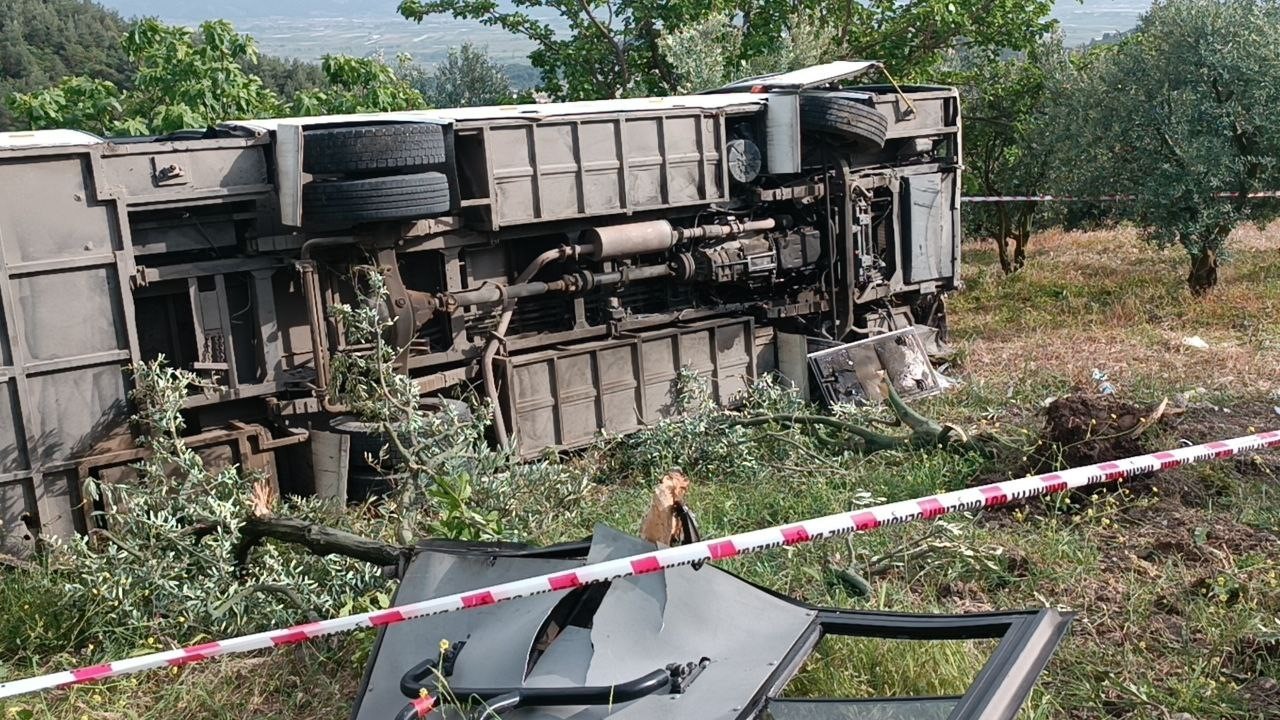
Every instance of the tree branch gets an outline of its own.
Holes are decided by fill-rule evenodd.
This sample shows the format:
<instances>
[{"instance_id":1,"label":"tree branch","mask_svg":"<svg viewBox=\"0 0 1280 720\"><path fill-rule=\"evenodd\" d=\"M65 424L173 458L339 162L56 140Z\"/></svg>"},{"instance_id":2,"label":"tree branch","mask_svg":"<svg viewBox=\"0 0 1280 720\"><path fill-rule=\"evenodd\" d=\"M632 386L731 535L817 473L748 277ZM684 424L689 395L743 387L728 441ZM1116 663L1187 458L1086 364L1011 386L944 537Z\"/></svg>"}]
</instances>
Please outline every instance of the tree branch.
<instances>
[{"instance_id":1,"label":"tree branch","mask_svg":"<svg viewBox=\"0 0 1280 720\"><path fill-rule=\"evenodd\" d=\"M578 0L578 5L591 23L609 43L613 46L620 75L619 94L630 85L630 77L625 48L621 41L612 33L611 29L605 26L594 14L587 0Z\"/></svg>"},{"instance_id":2,"label":"tree branch","mask_svg":"<svg viewBox=\"0 0 1280 720\"><path fill-rule=\"evenodd\" d=\"M247 519L241 529L241 535L232 552L237 565L243 567L247 565L252 550L265 539L272 539L302 546L310 552L318 556L341 555L384 567L398 565L412 556L413 548L388 544L341 530L298 519L266 517L252 517Z\"/></svg>"},{"instance_id":3,"label":"tree branch","mask_svg":"<svg viewBox=\"0 0 1280 720\"><path fill-rule=\"evenodd\" d=\"M261 593L278 595L305 614L309 622L317 622L321 619L314 609L307 605L296 591L284 585L265 583L261 583L244 588L223 603L222 608L229 608L238 600L250 594Z\"/></svg>"}]
</instances>

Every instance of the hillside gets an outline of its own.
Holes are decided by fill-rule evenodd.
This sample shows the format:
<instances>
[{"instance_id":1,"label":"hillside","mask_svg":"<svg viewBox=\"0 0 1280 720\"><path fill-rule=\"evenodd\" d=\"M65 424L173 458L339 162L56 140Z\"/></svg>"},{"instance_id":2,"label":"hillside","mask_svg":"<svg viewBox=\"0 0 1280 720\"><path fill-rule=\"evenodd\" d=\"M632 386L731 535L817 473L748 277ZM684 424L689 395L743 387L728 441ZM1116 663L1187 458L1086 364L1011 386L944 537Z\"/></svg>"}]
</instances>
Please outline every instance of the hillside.
<instances>
[{"instance_id":1,"label":"hillside","mask_svg":"<svg viewBox=\"0 0 1280 720\"><path fill-rule=\"evenodd\" d=\"M0 100L13 92L24 92L49 85L67 75L83 74L119 83L127 76L128 61L120 47L119 39L127 25L118 13L85 0L0 0ZM0 130L12 128L13 118L7 107L0 103Z\"/></svg>"},{"instance_id":2,"label":"hillside","mask_svg":"<svg viewBox=\"0 0 1280 720\"><path fill-rule=\"evenodd\" d=\"M123 87L129 83L131 64L121 48L120 40L130 24L121 13L87 0L0 0L0 131L20 129L4 100L13 92L27 92L49 86L66 76L84 75L109 81ZM283 96L289 96L301 89L321 86L327 81L319 66L313 62L263 55L252 69L271 89Z\"/></svg>"}]
</instances>

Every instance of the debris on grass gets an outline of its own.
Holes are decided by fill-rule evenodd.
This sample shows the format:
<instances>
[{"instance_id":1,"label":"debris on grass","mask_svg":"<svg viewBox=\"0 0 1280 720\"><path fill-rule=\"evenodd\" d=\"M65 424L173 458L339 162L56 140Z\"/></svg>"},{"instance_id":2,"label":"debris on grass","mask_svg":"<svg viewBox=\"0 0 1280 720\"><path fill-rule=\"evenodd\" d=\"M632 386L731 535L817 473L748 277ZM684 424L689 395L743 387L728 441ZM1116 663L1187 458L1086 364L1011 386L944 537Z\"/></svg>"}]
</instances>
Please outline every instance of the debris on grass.
<instances>
[{"instance_id":1,"label":"debris on grass","mask_svg":"<svg viewBox=\"0 0 1280 720\"><path fill-rule=\"evenodd\" d=\"M665 474L654 491L650 506L642 522L640 537L659 546L670 546L687 542L680 516L690 484L688 477L678 468L674 468Z\"/></svg>"}]
</instances>

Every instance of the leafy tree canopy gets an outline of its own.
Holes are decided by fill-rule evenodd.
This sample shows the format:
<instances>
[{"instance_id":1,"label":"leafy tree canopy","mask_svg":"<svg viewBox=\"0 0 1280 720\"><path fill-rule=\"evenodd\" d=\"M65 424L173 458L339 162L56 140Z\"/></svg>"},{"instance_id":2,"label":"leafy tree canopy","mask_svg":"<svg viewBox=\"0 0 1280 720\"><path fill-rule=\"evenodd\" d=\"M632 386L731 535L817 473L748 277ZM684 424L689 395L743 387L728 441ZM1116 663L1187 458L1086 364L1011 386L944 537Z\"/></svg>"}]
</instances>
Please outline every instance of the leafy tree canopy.
<instances>
[{"instance_id":1,"label":"leafy tree canopy","mask_svg":"<svg viewBox=\"0 0 1280 720\"><path fill-rule=\"evenodd\" d=\"M404 17L420 22L433 14L446 14L503 28L536 44L529 60L541 72L541 89L562 100L669 93L689 82L662 50L663 37L714 19L726 18L736 27L733 54L719 59L729 69L752 66L757 59L775 57L784 51L795 26L802 22L828 29L832 38L828 60L837 57L880 59L898 76L907 80L933 75L952 52L962 46L974 53L1029 49L1050 27L1051 0L871 0L851 4L806 0L785 3L756 0L681 0L666 3L647 0L513 0L509 11L491 0L403 0L398 7ZM546 18L549 12L560 15L569 28L558 32Z\"/></svg>"},{"instance_id":2,"label":"leafy tree canopy","mask_svg":"<svg viewBox=\"0 0 1280 720\"><path fill-rule=\"evenodd\" d=\"M166 25L152 18L137 22L124 36L120 46L136 68L124 90L111 81L83 76L66 77L44 90L14 94L7 99L12 110L31 128L72 127L102 134L131 134L165 133L185 128L204 128L224 120L283 115L388 111L419 107L424 103L422 95L379 58L325 57L322 65L327 87L300 90L286 103L252 71L260 56L251 37L237 33L229 22L218 20L203 22L196 30Z\"/></svg>"},{"instance_id":3,"label":"leafy tree canopy","mask_svg":"<svg viewBox=\"0 0 1280 720\"><path fill-rule=\"evenodd\" d=\"M434 68L430 75L424 77L420 89L434 107L459 107L497 105L511 102L515 94L512 84L503 68L492 61L483 47L478 47L468 42L459 47L450 49L445 60Z\"/></svg>"},{"instance_id":4,"label":"leafy tree canopy","mask_svg":"<svg viewBox=\"0 0 1280 720\"><path fill-rule=\"evenodd\" d=\"M332 113L382 112L424 107L425 103L423 96L407 78L414 71L409 55L397 56L397 67L393 68L377 57L358 58L342 55L328 55L323 58L322 68L331 87L327 89L303 90L294 95L291 110L292 115L310 115Z\"/></svg>"},{"instance_id":5,"label":"leafy tree canopy","mask_svg":"<svg viewBox=\"0 0 1280 720\"><path fill-rule=\"evenodd\" d=\"M1266 222L1280 215L1280 205L1273 201L1250 201L1241 194L1280 186L1280 128L1273 111L1280 103L1280 3L1275 0L1158 0L1140 22L1137 31L1116 45L1090 53L1077 78L1063 87L1055 111L1053 144L1059 151L1058 183L1065 192L1133 195L1136 201L1117 204L1115 214L1138 224L1150 240L1161 246L1179 244L1187 251L1192 266L1188 281L1193 292L1204 292L1216 283L1216 266L1230 232L1243 221ZM1220 193L1238 194L1224 199Z\"/></svg>"},{"instance_id":6,"label":"leafy tree canopy","mask_svg":"<svg viewBox=\"0 0 1280 720\"><path fill-rule=\"evenodd\" d=\"M1043 193L1053 170L1054 148L1046 124L1058 89L1070 82L1075 72L1060 36L1050 35L1026 53L992 62L984 58L964 57L959 64L964 104L964 142L967 172L963 175L966 195L1033 195ZM1037 213L1045 214L1036 202L969 205L964 216L966 228L996 241L1002 269L1007 273L1021 269L1025 261L1025 247L1034 229Z\"/></svg>"}]
</instances>

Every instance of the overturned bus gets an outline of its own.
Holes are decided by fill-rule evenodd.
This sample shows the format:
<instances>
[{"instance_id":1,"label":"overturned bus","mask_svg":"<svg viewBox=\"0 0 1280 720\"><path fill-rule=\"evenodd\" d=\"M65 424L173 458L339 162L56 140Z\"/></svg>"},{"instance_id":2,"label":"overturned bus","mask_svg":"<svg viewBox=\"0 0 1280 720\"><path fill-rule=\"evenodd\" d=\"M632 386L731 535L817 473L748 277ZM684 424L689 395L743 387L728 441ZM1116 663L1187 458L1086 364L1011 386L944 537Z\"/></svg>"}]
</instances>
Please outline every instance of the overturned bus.
<instances>
[{"instance_id":1,"label":"overturned bus","mask_svg":"<svg viewBox=\"0 0 1280 720\"><path fill-rule=\"evenodd\" d=\"M697 374L725 402L757 376L776 371L809 388L807 358L816 340L834 344L904 328L928 326L945 335L944 294L955 287L959 260L960 119L957 92L944 87L855 85L875 64L840 62L741 82L699 95L238 122L156 138L104 139L68 130L0 134L0 394L0 502L3 551L22 551L40 536L84 530L91 519L81 493L85 478L124 478L140 455L128 429L128 365L161 356L209 381L186 398L190 444L212 461L235 462L277 478L291 491L343 485L360 463L350 448L360 429L331 397L332 357L368 350L349 344L327 308L355 299L354 268L375 265L386 281L385 309L402 364L427 403L477 395L492 407L494 442L513 443L524 455L585 445L602 431L625 434L670 412L673 383L682 368Z\"/></svg>"}]
</instances>

